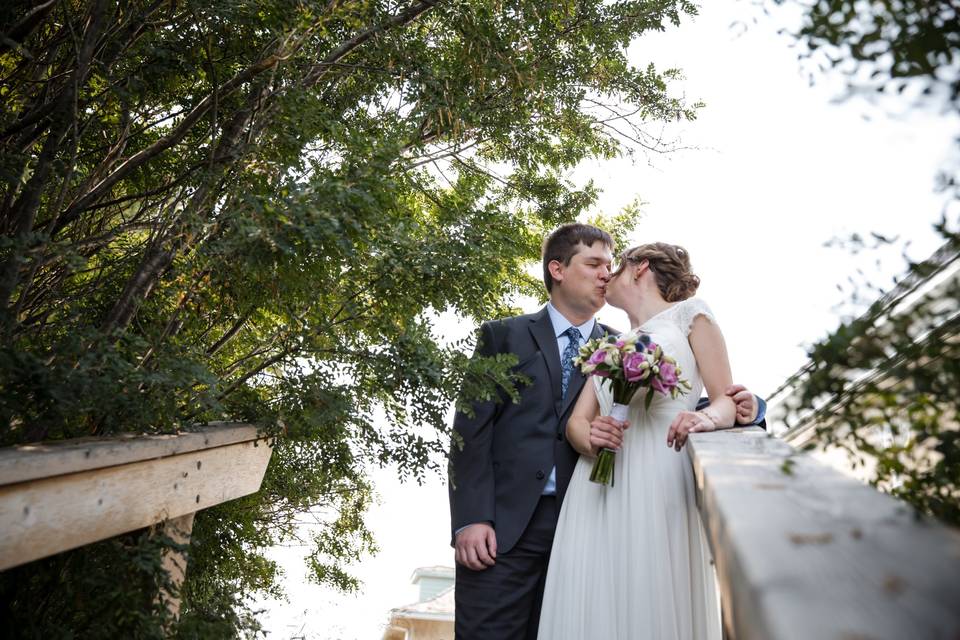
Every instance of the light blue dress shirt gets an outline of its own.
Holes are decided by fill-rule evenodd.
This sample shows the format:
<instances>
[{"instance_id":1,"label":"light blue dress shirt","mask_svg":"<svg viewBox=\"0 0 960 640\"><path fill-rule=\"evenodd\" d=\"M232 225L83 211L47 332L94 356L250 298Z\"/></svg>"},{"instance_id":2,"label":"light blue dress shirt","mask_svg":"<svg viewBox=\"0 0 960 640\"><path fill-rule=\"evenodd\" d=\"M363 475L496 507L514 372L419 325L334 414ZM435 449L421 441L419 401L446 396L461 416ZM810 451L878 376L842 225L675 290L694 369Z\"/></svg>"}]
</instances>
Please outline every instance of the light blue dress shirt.
<instances>
[{"instance_id":1,"label":"light blue dress shirt","mask_svg":"<svg viewBox=\"0 0 960 640\"><path fill-rule=\"evenodd\" d=\"M574 325L555 308L549 301L546 306L555 334L557 341L558 351L561 358L569 342L569 338L565 333L569 327L574 326L579 330L581 337L579 346L582 346L590 337L593 331L596 321L593 317L587 322L581 325ZM550 475L543 489L542 495L556 495L556 471L555 466L551 471Z\"/></svg>"}]
</instances>

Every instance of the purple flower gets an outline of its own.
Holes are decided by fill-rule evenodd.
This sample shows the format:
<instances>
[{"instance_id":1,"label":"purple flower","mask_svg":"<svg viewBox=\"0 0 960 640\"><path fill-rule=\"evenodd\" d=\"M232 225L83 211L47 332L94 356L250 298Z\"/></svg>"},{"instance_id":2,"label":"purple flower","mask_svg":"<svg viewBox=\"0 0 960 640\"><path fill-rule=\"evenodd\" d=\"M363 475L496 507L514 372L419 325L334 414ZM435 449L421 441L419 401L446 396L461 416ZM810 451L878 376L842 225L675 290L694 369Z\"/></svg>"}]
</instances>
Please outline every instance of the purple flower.
<instances>
[{"instance_id":1,"label":"purple flower","mask_svg":"<svg viewBox=\"0 0 960 640\"><path fill-rule=\"evenodd\" d=\"M595 351L588 359L582 369L586 373L597 375L603 377L609 377L610 375L609 371L598 369L599 365L603 365L606 358L607 352L602 348Z\"/></svg>"},{"instance_id":2,"label":"purple flower","mask_svg":"<svg viewBox=\"0 0 960 640\"><path fill-rule=\"evenodd\" d=\"M602 349L598 349L591 355L587 361L588 364L597 365L603 363L606 356L606 351Z\"/></svg>"},{"instance_id":3,"label":"purple flower","mask_svg":"<svg viewBox=\"0 0 960 640\"><path fill-rule=\"evenodd\" d=\"M675 388L679 382L676 365L669 362L664 362L659 365L659 379L662 383L663 387L667 390Z\"/></svg>"},{"instance_id":4,"label":"purple flower","mask_svg":"<svg viewBox=\"0 0 960 640\"><path fill-rule=\"evenodd\" d=\"M640 366L647 361L643 353L634 352L623 355L623 369L625 377L629 382L634 382L640 380L647 368Z\"/></svg>"}]
</instances>

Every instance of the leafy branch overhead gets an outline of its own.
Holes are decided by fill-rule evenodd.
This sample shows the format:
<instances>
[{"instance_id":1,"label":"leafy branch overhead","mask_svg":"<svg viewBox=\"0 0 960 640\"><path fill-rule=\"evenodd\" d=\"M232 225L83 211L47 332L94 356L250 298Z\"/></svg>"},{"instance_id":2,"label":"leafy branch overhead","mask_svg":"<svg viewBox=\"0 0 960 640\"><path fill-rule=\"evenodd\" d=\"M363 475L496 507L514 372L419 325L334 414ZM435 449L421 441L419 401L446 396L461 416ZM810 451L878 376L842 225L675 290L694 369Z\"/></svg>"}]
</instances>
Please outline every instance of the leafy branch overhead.
<instances>
[{"instance_id":1,"label":"leafy branch overhead","mask_svg":"<svg viewBox=\"0 0 960 640\"><path fill-rule=\"evenodd\" d=\"M242 610L243 593L276 588L276 570L260 552L295 535L297 515L311 509L320 523L309 564L318 580L351 586L342 563L372 545L361 516L373 493L365 474L368 464L392 464L416 478L435 466L448 441L445 418L462 385L464 397L486 396L510 381L509 362L468 363L469 344L445 344L431 327L438 314L451 311L471 320L506 314L518 294L541 295L524 266L537 257L543 231L581 215L596 201L593 184L574 185L564 176L584 159L670 150L658 133L665 122L693 118L697 106L676 98L670 88L677 71L629 64L626 47L645 32L662 30L696 9L686 1L552 2L427 1L389 2L49 0L5 3L0 10L0 435L3 444L130 431L163 432L214 419L253 421L279 437L262 493L203 514L197 521L184 600L183 629L199 629L217 619L229 628L256 625ZM84 606L81 592L58 604L52 574L32 565L33 581L4 576L3 587L27 618L58 624Z\"/></svg>"}]
</instances>

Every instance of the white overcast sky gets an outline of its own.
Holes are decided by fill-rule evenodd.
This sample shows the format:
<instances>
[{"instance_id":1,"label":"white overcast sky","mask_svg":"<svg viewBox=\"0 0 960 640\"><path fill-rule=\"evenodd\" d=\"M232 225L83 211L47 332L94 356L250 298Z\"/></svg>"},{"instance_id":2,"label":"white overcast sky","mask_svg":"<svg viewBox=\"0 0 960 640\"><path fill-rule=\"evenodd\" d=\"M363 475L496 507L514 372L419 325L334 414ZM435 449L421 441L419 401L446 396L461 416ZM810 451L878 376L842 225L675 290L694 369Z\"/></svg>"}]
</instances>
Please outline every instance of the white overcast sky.
<instances>
[{"instance_id":1,"label":"white overcast sky","mask_svg":"<svg viewBox=\"0 0 960 640\"><path fill-rule=\"evenodd\" d=\"M665 33L648 36L630 50L634 63L682 68L686 79L677 85L691 101L705 101L698 119L669 130L691 149L645 161L594 163L570 176L576 180L593 177L604 190L599 209L615 211L639 196L646 204L635 242L666 241L686 246L702 282L698 296L710 303L727 338L735 378L762 395L771 391L805 362L805 346L836 325L843 294L836 288L860 267L874 283L888 285L902 264L898 251L887 251L878 266L874 254L853 256L841 249L823 247L832 237L876 231L911 241L910 256L921 259L940 246L930 224L939 217L945 199L933 191L937 169L954 159L954 139L960 130L958 118L927 111L909 111L897 118L862 102L833 103L838 83L824 78L811 88L786 37L776 34L785 14L769 19L743 0L709 0L697 18ZM381 498L368 517L381 551L357 565L354 572L366 583L361 594L345 596L305 582L301 549L276 549L273 555L285 569L289 602L268 601L261 618L273 638L380 640L390 609L417 600L409 580L415 567L453 563L445 484L435 476L424 486L399 484L392 469L371 471ZM450 339L464 337L471 328L451 320L440 327ZM626 327L626 316L606 307L599 318L615 326ZM731 27L736 21L746 21L750 28Z\"/></svg>"}]
</instances>

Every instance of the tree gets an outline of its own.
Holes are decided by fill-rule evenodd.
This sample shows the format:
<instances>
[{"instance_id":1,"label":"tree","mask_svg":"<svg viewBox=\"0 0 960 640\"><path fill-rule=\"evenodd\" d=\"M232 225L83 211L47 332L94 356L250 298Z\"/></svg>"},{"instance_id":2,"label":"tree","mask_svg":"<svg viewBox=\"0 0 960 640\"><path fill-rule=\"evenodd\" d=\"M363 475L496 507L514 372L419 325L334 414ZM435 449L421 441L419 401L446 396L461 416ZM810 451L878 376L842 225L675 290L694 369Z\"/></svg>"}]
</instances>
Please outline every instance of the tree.
<instances>
[{"instance_id":1,"label":"tree","mask_svg":"<svg viewBox=\"0 0 960 640\"><path fill-rule=\"evenodd\" d=\"M452 310L472 320L507 313L516 294L542 295L523 267L537 257L543 232L584 212L596 199L593 185L571 185L563 174L583 160L665 147L643 130L644 122L694 118L696 107L670 95L668 85L679 73L630 66L625 49L636 37L677 23L696 8L685 0L542 2L442 1L178 1L50 0L6 3L0 15L0 444L128 432L168 432L219 419L253 422L276 440L275 451L261 493L201 513L195 523L179 634L232 637L257 626L247 604L251 592L277 590L277 569L261 553L266 547L296 537L296 516L311 509L320 519L310 562L314 579L346 588L357 587L344 564L375 545L362 520L372 489L363 472L367 464L393 464L412 478L436 468L448 441L444 414L462 386L464 400L487 396L514 383L509 360L469 362L465 344L444 345L430 323L437 312ZM29 636L137 637L162 634L163 615L153 598L158 583L156 538L142 532L42 561L0 576L3 625Z\"/></svg>"},{"instance_id":2,"label":"tree","mask_svg":"<svg viewBox=\"0 0 960 640\"><path fill-rule=\"evenodd\" d=\"M845 448L855 466L870 458L876 465L871 482L904 499L920 511L960 526L960 424L956 389L960 388L960 314L960 277L956 270L960 247L957 219L949 213L960 197L957 167L944 167L938 183L948 200L937 228L945 244L926 261L907 261L905 273L894 289L871 304L863 315L846 321L811 347L809 365L790 384L796 384L796 402L789 408L794 423L815 422L818 446ZM846 97L858 95L957 112L960 107L960 7L953 1L853 2L841 0L806 4L803 22L795 36L801 44L801 58L823 70L832 69L847 75ZM871 242L855 236L850 243L857 251L871 244L888 244L891 240L875 233ZM893 444L878 442L877 433L890 433ZM935 286L936 279L952 272L952 276Z\"/></svg>"}]
</instances>

